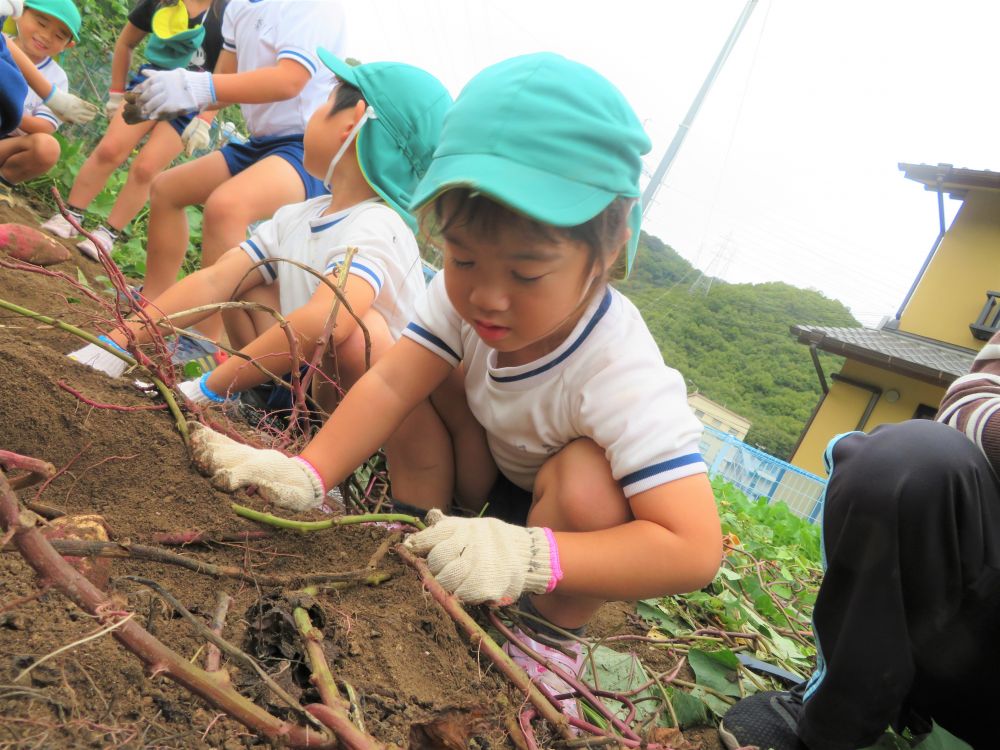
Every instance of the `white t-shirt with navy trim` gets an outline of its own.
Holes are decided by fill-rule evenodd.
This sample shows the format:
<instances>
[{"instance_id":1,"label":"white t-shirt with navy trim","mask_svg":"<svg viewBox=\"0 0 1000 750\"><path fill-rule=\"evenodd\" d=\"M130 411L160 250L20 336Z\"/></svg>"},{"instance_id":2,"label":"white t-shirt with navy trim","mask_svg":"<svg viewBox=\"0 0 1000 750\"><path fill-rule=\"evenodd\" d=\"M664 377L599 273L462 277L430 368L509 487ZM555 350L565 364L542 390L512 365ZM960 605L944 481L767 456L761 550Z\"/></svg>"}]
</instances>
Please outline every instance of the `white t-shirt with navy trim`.
<instances>
[{"instance_id":1,"label":"white t-shirt with navy trim","mask_svg":"<svg viewBox=\"0 0 1000 750\"><path fill-rule=\"evenodd\" d=\"M23 109L24 115L28 115L42 118L51 123L57 130L61 122L51 109L43 103L42 97L29 87ZM37 65L38 70L42 73L44 77L58 89L65 92L69 89L68 77L59 64L49 56ZM25 134L21 131L15 134Z\"/></svg>"},{"instance_id":2,"label":"white t-shirt with navy trim","mask_svg":"<svg viewBox=\"0 0 1000 750\"><path fill-rule=\"evenodd\" d=\"M349 247L358 248L348 272L370 284L375 292L373 307L385 319L394 338L398 339L413 316L417 302L424 296L426 289L416 240L412 232L396 212L378 199L372 199L335 214L322 215L330 203L330 195L280 207L271 220L261 223L241 246L252 260L270 260L258 268L266 284L279 283L280 312L285 316L309 302L320 282L317 277L291 264L272 260L276 258L289 258L315 269L324 275L330 275L344 260Z\"/></svg>"},{"instance_id":3,"label":"white t-shirt with navy trim","mask_svg":"<svg viewBox=\"0 0 1000 750\"><path fill-rule=\"evenodd\" d=\"M345 33L345 15L340 0L230 0L224 13L222 30L224 50L236 53L238 73L273 66L281 59L295 60L310 72L310 79L298 95L290 100L257 104L242 104L241 109L250 134L257 137L302 134L311 115L327 99L334 84L334 75L317 57L317 47L325 48L338 57L342 57Z\"/></svg>"},{"instance_id":4,"label":"white t-shirt with navy trim","mask_svg":"<svg viewBox=\"0 0 1000 750\"><path fill-rule=\"evenodd\" d=\"M462 320L448 298L441 272L432 281L414 319L403 334L456 366L461 361L465 370L465 390L470 409L485 430L492 455L501 471L517 485L530 492L542 463L574 439L587 436L604 449L614 475L627 498L673 480L707 471L698 447L703 428L687 404L685 383L679 372L666 365L638 310L627 298L611 287L595 298L565 341L549 355L522 366L497 368L497 352L482 341L471 326Z\"/></svg>"}]
</instances>

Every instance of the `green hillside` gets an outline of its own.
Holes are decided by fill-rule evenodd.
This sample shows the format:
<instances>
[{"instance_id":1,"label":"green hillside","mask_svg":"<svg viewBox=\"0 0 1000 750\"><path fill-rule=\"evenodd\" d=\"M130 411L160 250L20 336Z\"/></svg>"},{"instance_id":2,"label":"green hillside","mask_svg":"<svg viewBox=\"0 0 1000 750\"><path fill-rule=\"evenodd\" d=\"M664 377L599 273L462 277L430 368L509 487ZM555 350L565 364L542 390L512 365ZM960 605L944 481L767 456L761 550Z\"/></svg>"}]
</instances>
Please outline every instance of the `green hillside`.
<instances>
[{"instance_id":1,"label":"green hillside","mask_svg":"<svg viewBox=\"0 0 1000 750\"><path fill-rule=\"evenodd\" d=\"M696 390L753 421L746 441L786 460L821 393L807 347L796 342L788 331L792 324L860 326L844 305L817 292L778 282L758 284L732 284L716 279L709 289L691 290L699 272L662 241L644 233L633 274L628 281L615 283L639 307L668 364L683 372L690 391ZM840 365L839 359L821 354L825 372L836 371Z\"/></svg>"}]
</instances>

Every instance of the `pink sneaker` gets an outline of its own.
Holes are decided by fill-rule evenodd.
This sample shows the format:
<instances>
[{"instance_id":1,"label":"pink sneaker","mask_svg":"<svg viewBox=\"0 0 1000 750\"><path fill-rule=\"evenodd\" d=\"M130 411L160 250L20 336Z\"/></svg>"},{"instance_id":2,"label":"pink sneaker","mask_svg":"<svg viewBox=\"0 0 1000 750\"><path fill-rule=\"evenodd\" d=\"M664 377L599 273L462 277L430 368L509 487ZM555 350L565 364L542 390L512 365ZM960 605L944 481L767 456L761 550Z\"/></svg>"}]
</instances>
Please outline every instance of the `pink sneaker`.
<instances>
[{"instance_id":1,"label":"pink sneaker","mask_svg":"<svg viewBox=\"0 0 1000 750\"><path fill-rule=\"evenodd\" d=\"M572 695L574 691L567 682L524 652L509 640L503 646L503 650L524 670L539 689L555 701L566 715L580 719L580 711L577 699ZM540 655L542 659L553 663L563 671L575 677L579 676L583 669L584 659L582 644L577 641L560 641L563 646L572 656L568 655L561 650L545 644L528 636L519 628L514 628L513 632L525 645ZM560 699L556 696L568 696Z\"/></svg>"}]
</instances>

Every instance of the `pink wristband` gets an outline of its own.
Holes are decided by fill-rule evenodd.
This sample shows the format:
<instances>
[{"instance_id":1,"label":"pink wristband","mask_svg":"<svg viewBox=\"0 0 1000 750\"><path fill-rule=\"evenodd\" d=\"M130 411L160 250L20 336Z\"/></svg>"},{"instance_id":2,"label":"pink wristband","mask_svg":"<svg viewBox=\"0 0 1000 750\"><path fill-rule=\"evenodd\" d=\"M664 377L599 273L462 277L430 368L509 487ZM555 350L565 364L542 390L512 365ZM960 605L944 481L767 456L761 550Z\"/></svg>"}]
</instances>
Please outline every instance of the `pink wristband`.
<instances>
[{"instance_id":1,"label":"pink wristband","mask_svg":"<svg viewBox=\"0 0 1000 750\"><path fill-rule=\"evenodd\" d=\"M548 542L550 554L550 564L552 576L546 588L546 594L554 590L563 577L563 572L561 568L559 553L558 548L553 532L550 528L544 527L542 528Z\"/></svg>"},{"instance_id":2,"label":"pink wristband","mask_svg":"<svg viewBox=\"0 0 1000 750\"><path fill-rule=\"evenodd\" d=\"M298 462L305 468L316 478L322 490L323 495L325 496L327 491L324 480L317 469L306 459L301 456L295 456L291 459Z\"/></svg>"}]
</instances>

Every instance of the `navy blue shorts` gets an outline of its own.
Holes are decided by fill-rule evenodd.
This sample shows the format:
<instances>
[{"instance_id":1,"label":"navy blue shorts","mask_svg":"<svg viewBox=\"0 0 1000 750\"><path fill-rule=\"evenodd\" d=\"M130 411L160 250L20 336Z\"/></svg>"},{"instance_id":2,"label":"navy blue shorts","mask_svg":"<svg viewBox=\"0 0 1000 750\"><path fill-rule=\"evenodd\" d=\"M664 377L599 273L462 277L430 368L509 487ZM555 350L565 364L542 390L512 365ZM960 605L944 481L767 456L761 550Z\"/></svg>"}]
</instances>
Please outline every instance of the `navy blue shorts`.
<instances>
[{"instance_id":1,"label":"navy blue shorts","mask_svg":"<svg viewBox=\"0 0 1000 750\"><path fill-rule=\"evenodd\" d=\"M177 133L180 136L197 113L188 113L180 116L169 121L169 123ZM152 65L142 65L139 69L133 76L126 86L126 90L130 91L148 78L143 72L148 69L159 70Z\"/></svg>"},{"instance_id":2,"label":"navy blue shorts","mask_svg":"<svg viewBox=\"0 0 1000 750\"><path fill-rule=\"evenodd\" d=\"M317 197L328 193L320 180L309 174L303 166L304 147L302 134L278 136L252 137L246 144L230 143L220 149L231 175L235 176L253 164L269 156L281 157L293 167L301 179L305 192L305 199Z\"/></svg>"}]
</instances>

